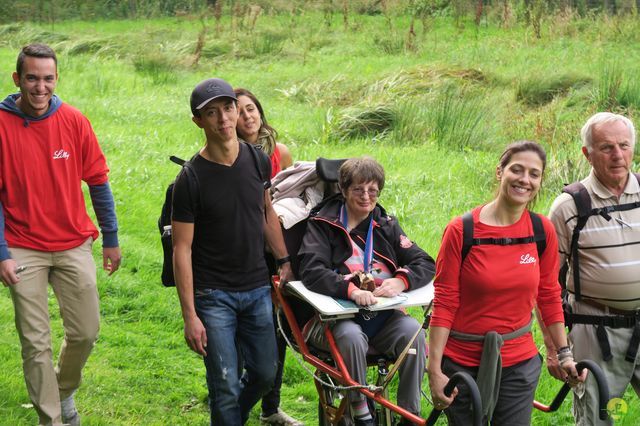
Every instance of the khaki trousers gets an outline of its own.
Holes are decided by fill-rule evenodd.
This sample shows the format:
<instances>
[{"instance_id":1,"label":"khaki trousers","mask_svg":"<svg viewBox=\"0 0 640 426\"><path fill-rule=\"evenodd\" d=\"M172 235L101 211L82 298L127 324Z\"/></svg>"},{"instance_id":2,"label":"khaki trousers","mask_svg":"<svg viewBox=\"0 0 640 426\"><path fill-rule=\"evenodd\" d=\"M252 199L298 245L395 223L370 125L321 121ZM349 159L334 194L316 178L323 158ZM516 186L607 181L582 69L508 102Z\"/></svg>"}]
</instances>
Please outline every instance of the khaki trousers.
<instances>
[{"instance_id":1,"label":"khaki trousers","mask_svg":"<svg viewBox=\"0 0 640 426\"><path fill-rule=\"evenodd\" d=\"M20 275L20 283L10 286L15 313L15 322L22 348L23 370L28 393L39 416L39 424L53 425L62 424L60 401L70 396L80 386L81 372L95 343L99 327L99 311L96 281L96 269L91 250L93 240L90 238L81 245L73 249L56 252L47 252L18 248L10 248L10 253L19 266L28 267ZM56 367L54 369L48 307L48 286L50 282L58 302L64 330L64 338Z\"/></svg>"},{"instance_id":2,"label":"khaki trousers","mask_svg":"<svg viewBox=\"0 0 640 426\"><path fill-rule=\"evenodd\" d=\"M616 398L622 399L629 384L634 388L636 394L640 396L640 357L636 356L634 362L625 361L625 355L631 339L633 328L615 328L605 327L607 332L613 358L609 361L604 361L596 333L596 325L575 324L568 336L572 346L574 357L576 361L587 359L593 360L601 367L607 380L610 393L610 400ZM609 419L603 421L598 418L598 395L596 381L589 375L584 385L580 384L573 389L574 397L573 411L577 426L602 426L615 424L615 418L628 425L633 423L626 413L631 401L624 401L624 408L620 412L612 413ZM569 298L574 313L589 315L607 315L608 313L598 308L576 301L571 294Z\"/></svg>"}]
</instances>

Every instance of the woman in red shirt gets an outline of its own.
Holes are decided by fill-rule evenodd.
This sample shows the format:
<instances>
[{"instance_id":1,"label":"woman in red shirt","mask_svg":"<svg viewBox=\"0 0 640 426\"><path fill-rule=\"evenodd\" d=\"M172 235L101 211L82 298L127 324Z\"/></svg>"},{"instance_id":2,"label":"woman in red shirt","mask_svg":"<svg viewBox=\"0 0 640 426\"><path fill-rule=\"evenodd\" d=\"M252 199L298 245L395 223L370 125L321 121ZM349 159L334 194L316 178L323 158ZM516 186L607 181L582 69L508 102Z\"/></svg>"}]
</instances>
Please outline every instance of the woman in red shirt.
<instances>
[{"instance_id":1,"label":"woman in red shirt","mask_svg":"<svg viewBox=\"0 0 640 426\"><path fill-rule=\"evenodd\" d=\"M238 105L239 117L236 128L238 136L248 143L255 145L259 145L266 154L270 157L272 166L272 178L280 171L292 165L293 162L291 154L288 149L284 144L276 142L277 136L276 130L268 124L262 107L258 99L248 89L238 88L234 90L238 100Z\"/></svg>"},{"instance_id":2,"label":"woman in red shirt","mask_svg":"<svg viewBox=\"0 0 640 426\"><path fill-rule=\"evenodd\" d=\"M463 226L461 217L454 218L445 230L436 266L434 309L430 328L429 381L434 404L437 409L445 409L451 425L463 425L472 423L465 393L454 392L451 397L444 396L443 389L450 376L457 371L466 371L475 378L481 390L485 419L493 425L529 425L534 395L540 373L541 361L530 331L533 309L537 306L556 346L561 365L568 374L571 385L585 380L586 372L579 378L565 334L558 273L558 254L557 237L552 224L546 217L539 216L546 239L546 249L540 255L534 238L533 223L527 208L539 191L546 162L546 154L540 145L531 141L520 141L509 145L501 157L495 173L499 186L495 200L471 210L474 243L466 256L462 258Z\"/></svg>"}]
</instances>

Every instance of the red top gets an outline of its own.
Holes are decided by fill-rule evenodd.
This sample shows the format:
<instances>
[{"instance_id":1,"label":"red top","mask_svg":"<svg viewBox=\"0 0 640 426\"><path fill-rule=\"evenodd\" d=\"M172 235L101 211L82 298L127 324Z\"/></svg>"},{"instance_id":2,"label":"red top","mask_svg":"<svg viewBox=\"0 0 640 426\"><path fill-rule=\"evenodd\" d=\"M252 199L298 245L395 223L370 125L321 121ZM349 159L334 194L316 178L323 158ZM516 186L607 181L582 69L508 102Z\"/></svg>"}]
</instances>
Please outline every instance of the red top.
<instances>
[{"instance_id":1,"label":"red top","mask_svg":"<svg viewBox=\"0 0 640 426\"><path fill-rule=\"evenodd\" d=\"M457 217L450 222L445 230L436 266L434 310L430 326L439 326L466 333L485 335L489 330L504 334L523 328L531 319L531 314L536 302L539 307L546 325L564 321L561 303L561 291L558 281L558 244L554 227L547 218L541 216L546 236L546 249L539 261L536 243L503 246L495 245L477 245L472 247L460 268L463 230L461 217ZM480 206L472 211L474 226L474 238L519 238L533 235L533 226L526 210L516 224L504 227L492 226L479 222ZM501 351L503 368L534 357L538 351L531 334L527 333L515 339L505 341ZM463 366L479 366L482 349L482 342L465 342L449 337L443 354Z\"/></svg>"},{"instance_id":2,"label":"red top","mask_svg":"<svg viewBox=\"0 0 640 426\"><path fill-rule=\"evenodd\" d=\"M10 247L18 247L50 252L70 249L78 246L89 237L98 238L98 232L87 213L81 185L81 179L90 185L100 185L107 182L107 164L88 119L76 109L63 103L56 112L41 121L30 121L26 124L24 119L0 109L0 200L3 206L5 218L5 237Z\"/></svg>"},{"instance_id":3,"label":"red top","mask_svg":"<svg viewBox=\"0 0 640 426\"><path fill-rule=\"evenodd\" d=\"M281 154L277 146L276 144L276 146L273 153L270 157L271 163L271 168L272 170L271 175L271 179L273 179L278 172L281 171Z\"/></svg>"}]
</instances>

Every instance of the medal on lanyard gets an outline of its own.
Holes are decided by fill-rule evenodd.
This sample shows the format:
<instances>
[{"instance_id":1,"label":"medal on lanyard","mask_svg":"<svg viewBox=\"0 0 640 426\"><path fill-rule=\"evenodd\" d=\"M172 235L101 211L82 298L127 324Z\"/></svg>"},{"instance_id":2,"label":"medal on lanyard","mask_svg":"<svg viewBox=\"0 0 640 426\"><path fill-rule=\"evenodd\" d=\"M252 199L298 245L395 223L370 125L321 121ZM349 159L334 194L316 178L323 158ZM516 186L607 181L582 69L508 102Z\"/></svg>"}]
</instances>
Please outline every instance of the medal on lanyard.
<instances>
[{"instance_id":1,"label":"medal on lanyard","mask_svg":"<svg viewBox=\"0 0 640 426\"><path fill-rule=\"evenodd\" d=\"M372 268L373 262L373 217L371 217L369 223L363 256L363 267L366 274L370 273ZM348 219L347 212L344 203L341 208L340 215L340 220L344 228L347 229Z\"/></svg>"}]
</instances>

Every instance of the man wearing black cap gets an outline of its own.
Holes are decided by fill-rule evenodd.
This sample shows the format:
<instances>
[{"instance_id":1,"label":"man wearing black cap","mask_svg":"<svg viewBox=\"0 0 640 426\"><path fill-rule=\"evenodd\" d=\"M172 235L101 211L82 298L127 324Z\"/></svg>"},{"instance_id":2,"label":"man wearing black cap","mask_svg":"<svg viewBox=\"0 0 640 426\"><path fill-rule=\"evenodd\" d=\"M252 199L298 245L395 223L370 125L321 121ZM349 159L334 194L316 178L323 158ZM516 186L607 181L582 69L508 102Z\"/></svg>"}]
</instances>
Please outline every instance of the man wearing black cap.
<instances>
[{"instance_id":1,"label":"man wearing black cap","mask_svg":"<svg viewBox=\"0 0 640 426\"><path fill-rule=\"evenodd\" d=\"M191 95L192 121L205 132L206 144L175 181L172 220L174 255L174 271L185 327L185 339L192 350L203 355L207 372L212 425L240 425L245 423L253 406L273 386L277 365L277 352L273 326L268 272L263 253L265 237L280 266L280 278L284 281L293 278L278 219L268 195L270 163L263 153L238 140L235 129L238 117L237 100L232 87L222 79L208 79L197 85ZM238 349L241 353L246 371L238 381ZM257 164L266 164L265 175Z\"/></svg>"}]
</instances>

